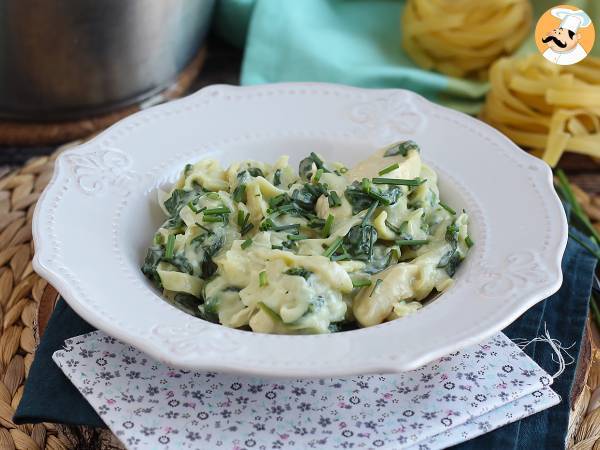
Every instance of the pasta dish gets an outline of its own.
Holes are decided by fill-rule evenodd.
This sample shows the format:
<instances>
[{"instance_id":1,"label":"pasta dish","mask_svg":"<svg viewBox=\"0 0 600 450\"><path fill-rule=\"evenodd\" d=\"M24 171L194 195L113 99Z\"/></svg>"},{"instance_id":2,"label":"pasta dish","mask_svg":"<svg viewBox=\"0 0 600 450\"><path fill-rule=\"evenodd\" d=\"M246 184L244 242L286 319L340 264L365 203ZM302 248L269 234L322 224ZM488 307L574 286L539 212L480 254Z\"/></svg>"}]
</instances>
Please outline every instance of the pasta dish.
<instances>
[{"instance_id":1,"label":"pasta dish","mask_svg":"<svg viewBox=\"0 0 600 450\"><path fill-rule=\"evenodd\" d=\"M468 233L468 216L441 201L435 172L422 162L418 145L412 141L403 141L387 146L350 169L339 163L329 163L314 153L301 160L297 172L289 165L288 156L282 156L272 165L255 161L244 161L223 169L217 161L208 159L187 165L171 192L159 192L159 202L167 217L155 235L141 271L159 288L170 302L198 317L230 327L265 333L288 334L327 333L374 325L405 316L421 308L423 302L452 285L455 271L474 243Z\"/></svg>"}]
</instances>

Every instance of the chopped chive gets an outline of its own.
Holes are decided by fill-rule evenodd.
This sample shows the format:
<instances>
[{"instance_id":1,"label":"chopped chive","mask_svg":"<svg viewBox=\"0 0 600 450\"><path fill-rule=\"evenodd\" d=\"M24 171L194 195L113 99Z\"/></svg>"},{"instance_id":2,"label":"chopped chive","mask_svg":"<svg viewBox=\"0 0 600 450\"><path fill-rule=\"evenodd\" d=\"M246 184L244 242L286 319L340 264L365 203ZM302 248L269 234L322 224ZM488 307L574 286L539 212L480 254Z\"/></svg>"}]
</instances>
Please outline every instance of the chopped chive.
<instances>
[{"instance_id":1,"label":"chopped chive","mask_svg":"<svg viewBox=\"0 0 600 450\"><path fill-rule=\"evenodd\" d=\"M325 238L329 237L334 221L334 216L331 214L329 214L325 222L324 226L322 230L322 236Z\"/></svg>"},{"instance_id":2,"label":"chopped chive","mask_svg":"<svg viewBox=\"0 0 600 450\"><path fill-rule=\"evenodd\" d=\"M154 244L158 245L162 245L163 241L163 236L160 234L156 234L154 237Z\"/></svg>"},{"instance_id":3,"label":"chopped chive","mask_svg":"<svg viewBox=\"0 0 600 450\"><path fill-rule=\"evenodd\" d=\"M363 219L362 224L364 224L368 223L371 219L373 215L375 210L379 205L379 200L375 200L371 205L367 211Z\"/></svg>"},{"instance_id":4,"label":"chopped chive","mask_svg":"<svg viewBox=\"0 0 600 450\"><path fill-rule=\"evenodd\" d=\"M336 255L332 255L331 258L332 261L336 261L347 260L351 259L351 255L350 255L346 252L341 253L343 254Z\"/></svg>"},{"instance_id":5,"label":"chopped chive","mask_svg":"<svg viewBox=\"0 0 600 450\"><path fill-rule=\"evenodd\" d=\"M293 241L298 241L308 239L308 237L304 235L296 235L288 234L287 237L288 240Z\"/></svg>"},{"instance_id":6,"label":"chopped chive","mask_svg":"<svg viewBox=\"0 0 600 450\"><path fill-rule=\"evenodd\" d=\"M244 250L251 246L253 242L251 238L247 239L241 244L241 249Z\"/></svg>"},{"instance_id":7,"label":"chopped chive","mask_svg":"<svg viewBox=\"0 0 600 450\"><path fill-rule=\"evenodd\" d=\"M336 207L341 206L342 202L336 191L330 191L329 194L328 198L329 206L332 207Z\"/></svg>"},{"instance_id":8,"label":"chopped chive","mask_svg":"<svg viewBox=\"0 0 600 450\"><path fill-rule=\"evenodd\" d=\"M351 256L347 251L344 245L342 244L340 248L341 248L341 254L336 254L332 255L331 260L334 261L338 261L342 260L351 259Z\"/></svg>"},{"instance_id":9,"label":"chopped chive","mask_svg":"<svg viewBox=\"0 0 600 450\"><path fill-rule=\"evenodd\" d=\"M174 253L175 235L171 234L170 234L167 241L165 253L165 257L168 259L172 258Z\"/></svg>"},{"instance_id":10,"label":"chopped chive","mask_svg":"<svg viewBox=\"0 0 600 450\"><path fill-rule=\"evenodd\" d=\"M312 179L312 180L316 185L320 179L324 171L323 168L319 168L316 172Z\"/></svg>"},{"instance_id":11,"label":"chopped chive","mask_svg":"<svg viewBox=\"0 0 600 450\"><path fill-rule=\"evenodd\" d=\"M399 164L397 163L395 163L381 170L378 174L380 175L384 175L393 171L399 168Z\"/></svg>"},{"instance_id":12,"label":"chopped chive","mask_svg":"<svg viewBox=\"0 0 600 450\"><path fill-rule=\"evenodd\" d=\"M324 251L323 256L330 258L335 252L341 244L343 240L343 238L341 237L337 237L328 248Z\"/></svg>"},{"instance_id":13,"label":"chopped chive","mask_svg":"<svg viewBox=\"0 0 600 450\"><path fill-rule=\"evenodd\" d=\"M267 274L264 270L259 273L259 286L262 287L266 286L268 283Z\"/></svg>"},{"instance_id":14,"label":"chopped chive","mask_svg":"<svg viewBox=\"0 0 600 450\"><path fill-rule=\"evenodd\" d=\"M235 202L242 202L246 195L246 185L244 184L240 184L234 189L232 197Z\"/></svg>"},{"instance_id":15,"label":"chopped chive","mask_svg":"<svg viewBox=\"0 0 600 450\"><path fill-rule=\"evenodd\" d=\"M386 219L385 221L385 225L396 234L400 234L402 233L401 229L390 222Z\"/></svg>"},{"instance_id":16,"label":"chopped chive","mask_svg":"<svg viewBox=\"0 0 600 450\"><path fill-rule=\"evenodd\" d=\"M297 234L299 231L300 224L295 223L297 224L281 225L275 225L271 228L276 232L290 230L295 230Z\"/></svg>"},{"instance_id":17,"label":"chopped chive","mask_svg":"<svg viewBox=\"0 0 600 450\"><path fill-rule=\"evenodd\" d=\"M352 287L362 287L371 286L371 280L370 280L367 278L360 280L352 280Z\"/></svg>"},{"instance_id":18,"label":"chopped chive","mask_svg":"<svg viewBox=\"0 0 600 450\"><path fill-rule=\"evenodd\" d=\"M405 239L401 239L403 240L399 240L395 241L397 245L401 246L408 245L415 246L420 245L424 245L429 243L429 240L425 239L425 240Z\"/></svg>"},{"instance_id":19,"label":"chopped chive","mask_svg":"<svg viewBox=\"0 0 600 450\"><path fill-rule=\"evenodd\" d=\"M321 228L324 226L325 222L325 220L318 218L313 218L309 220L308 226L311 228Z\"/></svg>"},{"instance_id":20,"label":"chopped chive","mask_svg":"<svg viewBox=\"0 0 600 450\"><path fill-rule=\"evenodd\" d=\"M439 206L446 210L448 212L452 215L456 215L456 211L446 204L440 201L439 204Z\"/></svg>"},{"instance_id":21,"label":"chopped chive","mask_svg":"<svg viewBox=\"0 0 600 450\"><path fill-rule=\"evenodd\" d=\"M270 248L278 250L282 250L284 249L283 246L279 245L272 245L272 247Z\"/></svg>"},{"instance_id":22,"label":"chopped chive","mask_svg":"<svg viewBox=\"0 0 600 450\"><path fill-rule=\"evenodd\" d=\"M474 241L472 239L468 234L465 239L465 242L468 248L470 248L474 245Z\"/></svg>"},{"instance_id":23,"label":"chopped chive","mask_svg":"<svg viewBox=\"0 0 600 450\"><path fill-rule=\"evenodd\" d=\"M383 280L378 278L376 281L374 286L369 296L369 298L371 298L373 294L379 286L383 281Z\"/></svg>"},{"instance_id":24,"label":"chopped chive","mask_svg":"<svg viewBox=\"0 0 600 450\"><path fill-rule=\"evenodd\" d=\"M401 185L412 186L418 186L424 183L427 179L422 179L418 177L414 179L403 179L385 178L381 178L377 177L372 179L372 182L375 184Z\"/></svg>"},{"instance_id":25,"label":"chopped chive","mask_svg":"<svg viewBox=\"0 0 600 450\"><path fill-rule=\"evenodd\" d=\"M242 228L240 232L242 236L244 235L251 230L254 226L254 224L250 223L246 223Z\"/></svg>"},{"instance_id":26,"label":"chopped chive","mask_svg":"<svg viewBox=\"0 0 600 450\"><path fill-rule=\"evenodd\" d=\"M218 193L214 192L208 192L206 195L209 199L218 200L220 199L220 197Z\"/></svg>"},{"instance_id":27,"label":"chopped chive","mask_svg":"<svg viewBox=\"0 0 600 450\"><path fill-rule=\"evenodd\" d=\"M362 188L364 192L369 193L370 191L371 185L369 180L367 179L369 178L363 178L361 184L362 184Z\"/></svg>"},{"instance_id":28,"label":"chopped chive","mask_svg":"<svg viewBox=\"0 0 600 450\"><path fill-rule=\"evenodd\" d=\"M369 286L373 283L368 279L358 279L354 280L353 278L352 283L352 284L354 288L360 288Z\"/></svg>"},{"instance_id":29,"label":"chopped chive","mask_svg":"<svg viewBox=\"0 0 600 450\"><path fill-rule=\"evenodd\" d=\"M310 157L317 167L318 169L322 169L326 172L330 172L324 167L324 164L323 160L319 159L321 158L313 152L311 152L310 155Z\"/></svg>"},{"instance_id":30,"label":"chopped chive","mask_svg":"<svg viewBox=\"0 0 600 450\"><path fill-rule=\"evenodd\" d=\"M196 222L195 225L200 228L207 232L208 233L212 233L212 230L209 229L200 224L201 223Z\"/></svg>"},{"instance_id":31,"label":"chopped chive","mask_svg":"<svg viewBox=\"0 0 600 450\"><path fill-rule=\"evenodd\" d=\"M340 173L343 174L348 172L348 168L344 167L341 167L339 170Z\"/></svg>"},{"instance_id":32,"label":"chopped chive","mask_svg":"<svg viewBox=\"0 0 600 450\"><path fill-rule=\"evenodd\" d=\"M240 228L243 227L244 223L244 219L245 215L243 210L239 209L241 210L238 210L237 219L237 223Z\"/></svg>"},{"instance_id":33,"label":"chopped chive","mask_svg":"<svg viewBox=\"0 0 600 450\"><path fill-rule=\"evenodd\" d=\"M187 205L193 213L197 213L199 212L197 208L195 206L191 200Z\"/></svg>"},{"instance_id":34,"label":"chopped chive","mask_svg":"<svg viewBox=\"0 0 600 450\"><path fill-rule=\"evenodd\" d=\"M227 214L231 212L229 208L222 206L224 207L220 207L212 208L204 210L204 215L214 215Z\"/></svg>"},{"instance_id":35,"label":"chopped chive","mask_svg":"<svg viewBox=\"0 0 600 450\"><path fill-rule=\"evenodd\" d=\"M203 222L212 223L224 222L224 220L223 216L210 215L208 216L204 216L203 218Z\"/></svg>"}]
</instances>

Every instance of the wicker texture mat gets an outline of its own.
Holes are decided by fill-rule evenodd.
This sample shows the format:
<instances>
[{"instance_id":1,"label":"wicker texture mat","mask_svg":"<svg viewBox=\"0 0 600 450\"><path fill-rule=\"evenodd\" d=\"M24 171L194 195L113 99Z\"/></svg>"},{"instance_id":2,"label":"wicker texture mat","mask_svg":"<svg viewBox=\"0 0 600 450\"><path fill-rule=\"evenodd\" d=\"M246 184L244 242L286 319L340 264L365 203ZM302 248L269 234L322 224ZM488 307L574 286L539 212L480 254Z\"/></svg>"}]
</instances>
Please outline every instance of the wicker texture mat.
<instances>
[{"instance_id":1,"label":"wicker texture mat","mask_svg":"<svg viewBox=\"0 0 600 450\"><path fill-rule=\"evenodd\" d=\"M23 449L30 450L43 449L122 448L110 432L81 428L69 428L47 423L32 425L15 425L11 419L23 393L23 386L34 357L35 348L56 300L56 291L32 271L33 246L31 232L31 219L36 201L52 175L56 154L77 143L60 147L54 155L31 160L22 169L12 172L0 179L0 424L0 450ZM591 361L583 363L587 369L582 376L580 394L574 403L571 445L574 449L591 449L600 450L600 408L594 409L600 405L600 354L600 334L590 328L591 351L587 352ZM600 196L592 197L577 188L576 194L590 215L598 222L596 226L600 227Z\"/></svg>"}]
</instances>

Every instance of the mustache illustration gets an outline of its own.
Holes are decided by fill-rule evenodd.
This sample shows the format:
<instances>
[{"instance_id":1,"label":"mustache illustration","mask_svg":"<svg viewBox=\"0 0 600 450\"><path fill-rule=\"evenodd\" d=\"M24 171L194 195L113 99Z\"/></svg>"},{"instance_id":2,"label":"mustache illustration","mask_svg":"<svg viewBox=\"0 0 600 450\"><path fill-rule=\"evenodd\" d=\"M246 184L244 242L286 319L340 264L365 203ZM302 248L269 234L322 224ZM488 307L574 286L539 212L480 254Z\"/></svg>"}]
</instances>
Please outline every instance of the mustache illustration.
<instances>
[{"instance_id":1,"label":"mustache illustration","mask_svg":"<svg viewBox=\"0 0 600 450\"><path fill-rule=\"evenodd\" d=\"M545 43L550 42L548 41L553 41L557 46L561 48L565 48L567 44L562 42L557 38L554 36L548 36L544 38L542 38L542 42Z\"/></svg>"}]
</instances>

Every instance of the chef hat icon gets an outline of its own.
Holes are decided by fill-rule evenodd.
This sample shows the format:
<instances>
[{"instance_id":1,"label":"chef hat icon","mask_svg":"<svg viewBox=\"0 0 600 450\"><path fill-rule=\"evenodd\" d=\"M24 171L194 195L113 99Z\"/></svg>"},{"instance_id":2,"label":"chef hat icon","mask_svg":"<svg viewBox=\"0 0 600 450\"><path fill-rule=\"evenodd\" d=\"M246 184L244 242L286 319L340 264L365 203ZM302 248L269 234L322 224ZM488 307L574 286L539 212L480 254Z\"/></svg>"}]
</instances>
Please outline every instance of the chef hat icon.
<instances>
[{"instance_id":1,"label":"chef hat icon","mask_svg":"<svg viewBox=\"0 0 600 450\"><path fill-rule=\"evenodd\" d=\"M579 28L583 28L588 27L591 23L591 19L584 11L580 10L573 10L565 8L554 8L551 10L551 14L561 20L560 28L570 30L575 33Z\"/></svg>"}]
</instances>

